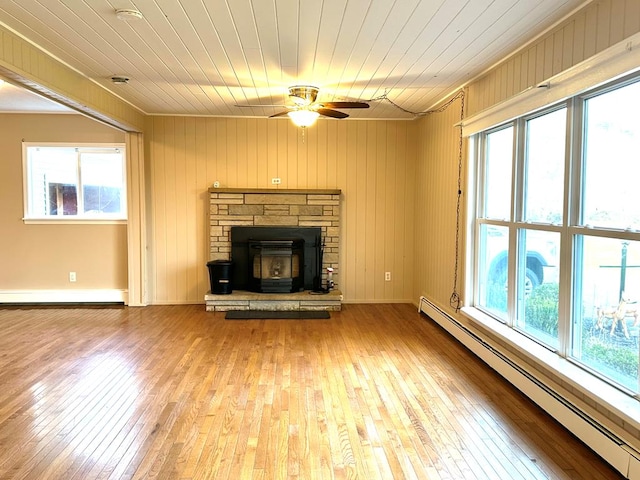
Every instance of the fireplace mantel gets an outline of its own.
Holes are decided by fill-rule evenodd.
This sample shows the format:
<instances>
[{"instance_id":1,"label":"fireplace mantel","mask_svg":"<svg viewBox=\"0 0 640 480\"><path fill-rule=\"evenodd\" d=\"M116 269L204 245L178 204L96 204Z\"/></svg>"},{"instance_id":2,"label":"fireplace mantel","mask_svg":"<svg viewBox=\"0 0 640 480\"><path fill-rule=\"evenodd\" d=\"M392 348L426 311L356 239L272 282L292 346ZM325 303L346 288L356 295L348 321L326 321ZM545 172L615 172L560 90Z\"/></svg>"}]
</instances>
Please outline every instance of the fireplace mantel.
<instances>
[{"instance_id":1,"label":"fireplace mantel","mask_svg":"<svg viewBox=\"0 0 640 480\"><path fill-rule=\"evenodd\" d=\"M341 189L280 189L258 188L220 188L212 187L208 189L210 193L221 193L244 194L301 194L324 195L341 195Z\"/></svg>"},{"instance_id":2,"label":"fireplace mantel","mask_svg":"<svg viewBox=\"0 0 640 480\"><path fill-rule=\"evenodd\" d=\"M231 228L235 226L312 227L321 227L324 244L324 251L322 269L325 274L327 268L332 267L335 286L339 288L340 205L341 199L341 189L280 189L258 188L213 188L208 189L210 202L210 260L229 260L231 256ZM207 310L238 309L247 308L220 305L217 309L207 300Z\"/></svg>"}]
</instances>

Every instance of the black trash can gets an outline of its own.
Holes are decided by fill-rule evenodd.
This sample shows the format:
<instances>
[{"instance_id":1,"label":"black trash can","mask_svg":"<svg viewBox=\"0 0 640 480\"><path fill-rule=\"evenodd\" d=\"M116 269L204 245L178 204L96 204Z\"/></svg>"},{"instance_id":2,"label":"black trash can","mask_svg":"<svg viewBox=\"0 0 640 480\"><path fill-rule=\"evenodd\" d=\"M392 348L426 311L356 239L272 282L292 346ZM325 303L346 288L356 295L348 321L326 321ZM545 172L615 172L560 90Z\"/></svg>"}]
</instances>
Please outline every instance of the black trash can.
<instances>
[{"instance_id":1,"label":"black trash can","mask_svg":"<svg viewBox=\"0 0 640 480\"><path fill-rule=\"evenodd\" d=\"M217 260L213 261L209 261L207 264L209 271L211 290L211 294L228 294L232 293L232 267L233 265L231 261L221 260Z\"/></svg>"}]
</instances>

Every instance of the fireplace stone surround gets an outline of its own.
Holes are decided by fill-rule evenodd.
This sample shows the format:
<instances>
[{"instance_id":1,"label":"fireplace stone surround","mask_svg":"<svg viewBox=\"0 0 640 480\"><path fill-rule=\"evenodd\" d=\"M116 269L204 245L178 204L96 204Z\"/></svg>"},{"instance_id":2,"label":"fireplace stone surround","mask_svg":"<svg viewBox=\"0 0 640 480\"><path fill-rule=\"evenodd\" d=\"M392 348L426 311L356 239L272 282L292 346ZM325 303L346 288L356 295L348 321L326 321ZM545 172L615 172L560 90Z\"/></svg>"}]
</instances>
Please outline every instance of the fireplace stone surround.
<instances>
[{"instance_id":1,"label":"fireplace stone surround","mask_svg":"<svg viewBox=\"0 0 640 480\"><path fill-rule=\"evenodd\" d=\"M210 233L210 260L229 260L231 256L231 228L235 226L312 227L320 227L324 244L322 268L324 286L326 279L326 268L332 267L334 284L339 287L340 210L341 191L332 189L265 189L209 188ZM231 294L219 295L207 293L205 300L207 311L252 310L341 310L342 294L338 288L334 288L329 294L314 295L308 291L291 293L266 294L235 290Z\"/></svg>"}]
</instances>

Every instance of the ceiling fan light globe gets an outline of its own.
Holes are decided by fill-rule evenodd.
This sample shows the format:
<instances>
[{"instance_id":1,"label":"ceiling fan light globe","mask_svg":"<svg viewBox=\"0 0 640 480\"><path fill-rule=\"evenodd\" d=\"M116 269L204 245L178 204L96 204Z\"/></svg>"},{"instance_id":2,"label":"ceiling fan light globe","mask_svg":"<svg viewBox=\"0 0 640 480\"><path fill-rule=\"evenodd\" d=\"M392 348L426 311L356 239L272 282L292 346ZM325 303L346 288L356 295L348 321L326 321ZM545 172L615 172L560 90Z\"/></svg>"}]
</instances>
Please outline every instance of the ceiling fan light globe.
<instances>
[{"instance_id":1,"label":"ceiling fan light globe","mask_svg":"<svg viewBox=\"0 0 640 480\"><path fill-rule=\"evenodd\" d=\"M310 110L295 110L288 112L288 115L296 126L305 128L310 126L314 124L320 113Z\"/></svg>"}]
</instances>

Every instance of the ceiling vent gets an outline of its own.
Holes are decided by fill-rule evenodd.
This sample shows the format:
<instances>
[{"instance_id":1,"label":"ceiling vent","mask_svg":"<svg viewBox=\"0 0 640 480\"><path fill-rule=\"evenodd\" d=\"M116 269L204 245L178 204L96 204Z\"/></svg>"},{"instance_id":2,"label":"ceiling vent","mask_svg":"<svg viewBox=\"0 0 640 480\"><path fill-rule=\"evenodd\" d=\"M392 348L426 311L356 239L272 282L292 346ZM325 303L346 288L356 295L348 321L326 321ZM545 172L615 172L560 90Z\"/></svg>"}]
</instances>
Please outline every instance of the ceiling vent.
<instances>
[{"instance_id":1,"label":"ceiling vent","mask_svg":"<svg viewBox=\"0 0 640 480\"><path fill-rule=\"evenodd\" d=\"M112 83L119 85L123 85L128 83L129 82L129 78L125 76L112 76L111 79Z\"/></svg>"}]
</instances>

